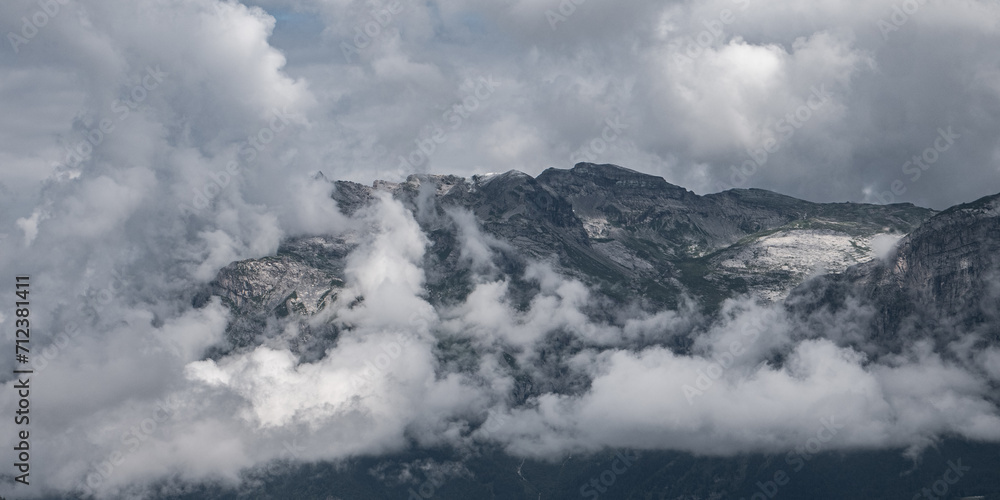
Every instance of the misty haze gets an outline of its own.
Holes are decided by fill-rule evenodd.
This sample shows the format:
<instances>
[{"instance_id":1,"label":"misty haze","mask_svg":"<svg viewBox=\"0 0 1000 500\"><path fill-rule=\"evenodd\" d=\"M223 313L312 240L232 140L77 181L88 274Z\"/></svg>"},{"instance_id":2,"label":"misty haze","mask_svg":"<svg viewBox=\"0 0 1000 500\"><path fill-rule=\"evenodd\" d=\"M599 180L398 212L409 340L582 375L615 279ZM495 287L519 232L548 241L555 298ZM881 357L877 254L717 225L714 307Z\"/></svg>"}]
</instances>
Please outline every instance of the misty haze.
<instances>
[{"instance_id":1,"label":"misty haze","mask_svg":"<svg viewBox=\"0 0 1000 500\"><path fill-rule=\"evenodd\" d=\"M1000 4L987 0L693 0L689 1L471 0L14 0L0 4L0 104L0 327L2 331L2 499L217 499L525 499L759 500L782 499L1000 499Z\"/></svg>"}]
</instances>

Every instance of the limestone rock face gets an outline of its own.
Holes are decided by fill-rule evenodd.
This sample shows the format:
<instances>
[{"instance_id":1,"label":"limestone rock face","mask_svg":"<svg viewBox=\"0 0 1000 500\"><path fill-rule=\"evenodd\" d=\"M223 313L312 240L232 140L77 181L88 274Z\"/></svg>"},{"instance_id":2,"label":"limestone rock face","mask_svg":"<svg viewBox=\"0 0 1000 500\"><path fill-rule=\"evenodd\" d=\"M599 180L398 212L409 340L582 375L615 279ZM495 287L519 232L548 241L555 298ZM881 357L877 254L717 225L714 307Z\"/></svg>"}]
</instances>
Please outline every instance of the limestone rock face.
<instances>
[{"instance_id":1,"label":"limestone rock face","mask_svg":"<svg viewBox=\"0 0 1000 500\"><path fill-rule=\"evenodd\" d=\"M851 267L842 274L830 276L807 283L794 292L792 302L806 313L821 307L838 308L850 297L857 297L875 309L871 323L873 339L884 348L895 351L917 339L933 339L940 348L966 334L980 335L980 342L995 344L1000 338L996 325L1000 315L1000 195L994 195L974 202L953 207L938 214L901 240L890 255Z\"/></svg>"},{"instance_id":2,"label":"limestone rock face","mask_svg":"<svg viewBox=\"0 0 1000 500\"><path fill-rule=\"evenodd\" d=\"M893 355L926 339L943 358L959 343L973 350L1000 338L1000 194L938 213L908 204L882 206L851 203L813 203L754 188L701 196L659 178L612 165L579 164L570 169L549 169L535 177L516 171L465 178L448 175L414 175L401 182L376 181L370 186L344 181L332 182L333 197L342 213L354 217L356 229L330 235L286 239L273 256L230 263L194 302L197 307L218 295L232 312L227 344L211 357L269 342L282 342L304 362L320 359L355 324L330 318L366 300L347 294L352 255L368 241L376 221L363 218L378 198L392 197L408 211L428 241L422 257L423 297L440 312L462 304L479 280L504 280L505 303L523 309L541 294L539 283L525 277L533 262L547 261L557 273L583 281L594 297L582 312L593 322L613 322L640 309L668 316L676 311L710 327L726 298L750 295L791 313L792 335L819 337L859 348L869 360ZM579 492L574 488L607 467L582 456L551 464L536 463L498 453L478 456L436 449L420 455L407 451L342 467L302 466L276 478L283 496L288 484L306 484L318 477L329 478L329 484L367 485L380 466L430 456L443 463L459 463L482 483L468 483L471 492L441 489L440 498L537 498L540 494L512 494L526 484L525 477L569 477L565 484L551 486L571 497ZM895 450L819 455L788 487L823 491L827 498L902 498L914 485L935 484L945 463L921 468L888 494L882 489L887 479L915 469ZM652 491L648 477L660 482L657 491L685 491L685 498L720 498L715 491L757 491L759 475L747 471L774 470L774 456L696 457L677 452L643 452L643 475L643 491ZM509 404L522 405L540 392L571 396L585 390L591 381L564 375L568 361L590 347L568 332L554 331L539 354L539 366L530 371L504 351L497 362L517 383ZM472 373L480 368L465 355L478 346L439 336L434 349L442 370ZM941 456L977 457L981 464L998 457L996 445L950 440ZM701 330L678 325L677 332L655 341L679 355L693 352ZM483 244L475 260L467 256L471 233ZM789 498L815 498L815 491L798 494L788 489ZM780 351L766 362L784 363ZM866 473L866 486L851 490Z\"/></svg>"},{"instance_id":3,"label":"limestone rock face","mask_svg":"<svg viewBox=\"0 0 1000 500\"><path fill-rule=\"evenodd\" d=\"M911 205L817 204L758 189L736 190L701 196L656 177L616 166L581 163L570 169L548 169L535 178L517 171L464 178L450 175L413 175L401 183L378 181L369 186L343 181L335 181L333 197L344 214L356 214L383 193L397 199L411 212L430 242L423 264L428 298L434 305L460 302L471 290L469 264L461 259L461 231L455 213L469 214L481 232L495 241L492 266L511 283L510 294L528 302L534 291L520 278L530 261L549 261L560 273L583 280L616 303L639 303L650 309L674 308L686 296L697 300L707 311L736 294L751 294L776 302L812 275L842 271L853 265L873 259L872 240L881 235L907 235L935 212ZM363 235L350 231L341 235L288 239L275 256L230 264L219 273L209 290L235 310L230 335L234 345L250 345L270 318L295 314L310 316L326 307L343 287L346 257L362 240ZM960 294L963 284L956 280L949 293ZM331 182L320 176L314 182Z\"/></svg>"}]
</instances>

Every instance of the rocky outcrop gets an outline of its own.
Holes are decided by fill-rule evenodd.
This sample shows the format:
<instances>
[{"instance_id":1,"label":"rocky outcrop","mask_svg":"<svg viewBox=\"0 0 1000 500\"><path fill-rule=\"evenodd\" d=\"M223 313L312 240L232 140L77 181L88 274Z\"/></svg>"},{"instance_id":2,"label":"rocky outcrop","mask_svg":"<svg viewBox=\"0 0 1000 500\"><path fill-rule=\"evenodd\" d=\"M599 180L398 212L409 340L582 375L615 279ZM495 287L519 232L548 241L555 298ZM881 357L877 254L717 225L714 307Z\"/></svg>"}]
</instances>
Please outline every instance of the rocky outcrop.
<instances>
[{"instance_id":1,"label":"rocky outcrop","mask_svg":"<svg viewBox=\"0 0 1000 500\"><path fill-rule=\"evenodd\" d=\"M941 347L964 334L979 334L982 342L996 343L1000 338L996 325L1000 316L1000 194L948 209L935 216L902 240L886 259L878 259L849 268L842 274L829 276L806 284L795 291L789 301L793 308L807 314L821 307L836 309L843 306L849 298L855 297L875 308L871 323L872 339L888 352L894 352L920 338L932 339Z\"/></svg>"},{"instance_id":2,"label":"rocky outcrop","mask_svg":"<svg viewBox=\"0 0 1000 500\"><path fill-rule=\"evenodd\" d=\"M470 270L461 260L460 229L454 217L455 211L469 211L482 232L500 242L494 249L494 270L508 279L515 301L525 303L532 295L532 285L520 280L526 265L531 260L550 260L561 273L586 281L614 303L636 302L652 309L674 308L684 295L697 298L708 310L737 293L756 293L775 301L818 270L837 271L874 257L867 243L877 233L907 234L935 212L910 205L817 204L758 189L736 190L701 196L656 177L616 166L581 163L570 169L548 169L535 178L517 171L464 178L450 175L414 175L399 183L376 181L371 187L347 181L335 181L333 197L344 214L355 214L384 191L407 206L431 242L425 257L426 288L432 304L460 302L471 289ZM211 290L233 308L244 325L232 333L246 342L267 317L298 313L308 315L324 307L341 287L346 256L358 243L359 235L333 236L286 240L276 256L231 264L221 271Z\"/></svg>"}]
</instances>

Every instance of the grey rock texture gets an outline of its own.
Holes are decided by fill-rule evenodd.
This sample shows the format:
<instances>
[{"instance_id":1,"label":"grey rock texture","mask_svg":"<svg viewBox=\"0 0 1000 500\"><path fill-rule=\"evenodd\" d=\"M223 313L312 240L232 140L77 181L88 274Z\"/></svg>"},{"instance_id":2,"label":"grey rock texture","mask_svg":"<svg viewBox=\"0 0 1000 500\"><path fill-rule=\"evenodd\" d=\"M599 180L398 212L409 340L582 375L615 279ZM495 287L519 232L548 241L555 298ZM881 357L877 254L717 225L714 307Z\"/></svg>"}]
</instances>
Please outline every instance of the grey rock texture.
<instances>
[{"instance_id":1,"label":"grey rock texture","mask_svg":"<svg viewBox=\"0 0 1000 500\"><path fill-rule=\"evenodd\" d=\"M836 309L844 306L849 298L856 297L875 308L871 319L872 339L885 350L894 352L918 339L932 339L938 349L947 353L946 344L965 334L979 335L982 343L996 344L1000 337L1000 252L1000 195L996 195L953 207L938 214L900 241L895 250L887 259L877 259L851 267L843 273L806 283L794 292L789 301L793 308L808 314L821 307Z\"/></svg>"},{"instance_id":2,"label":"grey rock texture","mask_svg":"<svg viewBox=\"0 0 1000 500\"><path fill-rule=\"evenodd\" d=\"M507 280L511 303L526 305L538 289L522 276L531 260L548 260L558 272L583 281L599 292L598 304L587 313L600 320L626 305L651 310L674 309L685 296L694 297L708 314L727 298L747 294L778 302L797 318L798 335L827 337L841 344L854 344L873 357L895 353L919 339L929 339L941 354L963 334L978 336L977 345L998 342L1000 331L1000 194L938 213L908 204L882 206L850 203L818 204L752 188L700 196L656 177L609 165L578 164L572 169L549 169L534 178L518 171L467 178L442 175L415 175L400 183L377 181L371 186L337 180L333 196L344 214L357 214L384 193L403 203L430 241L422 263L427 299L437 307L461 302L471 290L475 271ZM233 311L228 347L212 354L254 346L290 324L298 329L288 345L306 361L321 358L340 332L320 314L344 291L346 259L363 242L363 234L348 232L340 235L288 239L273 256L233 263L222 269L198 304L217 294ZM277 497L309 498L318 482L347 498L399 498L409 494L372 481L371 471L389 462L407 463L430 456L441 462L460 461L475 480L455 481L436 495L441 498L540 498L544 489L551 498L579 498L579 486L606 469L608 462L575 455L559 463L535 462L491 451L475 457L449 450L407 450L394 457L360 458L345 465L309 464L260 480ZM963 478L962 488L975 493L996 492L996 445L946 439L938 453L924 456L933 465L917 468L897 450L820 453L780 494L788 498L903 498L938 480L951 456L971 457L983 475ZM716 458L650 451L637 464L638 469L617 478L619 497L668 498L736 498L759 489L759 481L786 464L784 456L758 455ZM517 382L511 405L520 405L537 393L579 394L590 382L562 376L560 371L581 346L571 333L555 332L531 371L505 352L500 361ZM461 256L462 226L472 220L493 245L490 270L474 269ZM462 353L473 345L440 338L436 354L444 371L472 371ZM900 238L893 250L878 257L879 238ZM238 498L246 495L198 492L180 498ZM665 347L683 353L693 339L681 339ZM781 364L782 352L768 362Z\"/></svg>"},{"instance_id":3,"label":"grey rock texture","mask_svg":"<svg viewBox=\"0 0 1000 500\"><path fill-rule=\"evenodd\" d=\"M460 231L451 212L461 210L471 212L483 234L495 239L493 267L511 283L510 293L514 303L527 304L535 290L520 277L531 260L549 260L561 274L580 279L601 292L611 304L636 303L647 309L674 308L683 297L693 297L710 312L724 299L744 292L776 300L817 271L840 271L874 256L866 244L874 234L907 234L935 213L912 205L817 204L758 189L736 190L700 196L659 178L616 166L581 163L570 169L548 169L536 178L517 171L466 178L446 175L412 175L403 183L377 181L371 186L337 180L333 196L344 214L355 214L384 192L405 204L431 242L424 260L428 298L434 305L460 302L471 290L469 266L460 259ZM306 318L324 308L343 288L345 257L360 243L360 234L290 239L283 243L276 256L234 263L221 270L210 290L234 310L236 319L229 329L233 347L252 345L271 319L295 314ZM318 175L315 182L330 182Z\"/></svg>"}]
</instances>

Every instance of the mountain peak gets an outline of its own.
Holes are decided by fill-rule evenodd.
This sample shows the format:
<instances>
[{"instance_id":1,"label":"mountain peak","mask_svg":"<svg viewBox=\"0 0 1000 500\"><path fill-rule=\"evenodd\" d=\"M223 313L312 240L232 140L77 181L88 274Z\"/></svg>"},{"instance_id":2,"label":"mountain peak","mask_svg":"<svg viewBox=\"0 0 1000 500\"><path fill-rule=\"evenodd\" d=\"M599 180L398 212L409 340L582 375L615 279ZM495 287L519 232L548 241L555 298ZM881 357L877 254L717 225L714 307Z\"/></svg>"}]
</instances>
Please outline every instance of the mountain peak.
<instances>
[{"instance_id":1,"label":"mountain peak","mask_svg":"<svg viewBox=\"0 0 1000 500\"><path fill-rule=\"evenodd\" d=\"M548 168L537 177L538 181L544 184L577 183L582 180L603 188L619 188L644 190L688 192L683 188L669 183L661 177L647 174L612 164L597 164L580 162L571 169Z\"/></svg>"},{"instance_id":2,"label":"mountain peak","mask_svg":"<svg viewBox=\"0 0 1000 500\"><path fill-rule=\"evenodd\" d=\"M980 213L989 216L995 217L1000 214L1000 192L998 194L987 196L971 202L954 206L945 210L938 215L945 216L958 212L963 212Z\"/></svg>"},{"instance_id":3,"label":"mountain peak","mask_svg":"<svg viewBox=\"0 0 1000 500\"><path fill-rule=\"evenodd\" d=\"M577 174L586 175L622 175L658 178L654 176L613 164L598 164L587 162L579 162L572 167L570 171Z\"/></svg>"}]
</instances>

